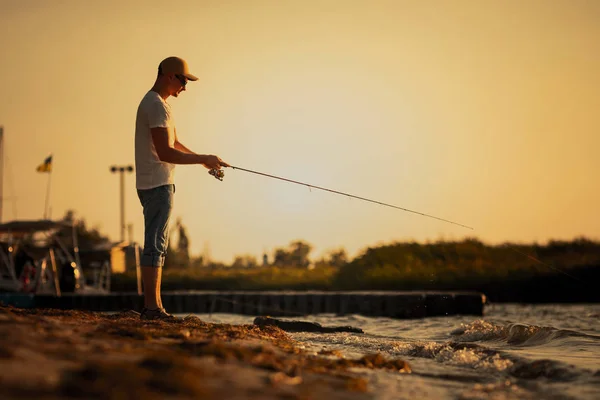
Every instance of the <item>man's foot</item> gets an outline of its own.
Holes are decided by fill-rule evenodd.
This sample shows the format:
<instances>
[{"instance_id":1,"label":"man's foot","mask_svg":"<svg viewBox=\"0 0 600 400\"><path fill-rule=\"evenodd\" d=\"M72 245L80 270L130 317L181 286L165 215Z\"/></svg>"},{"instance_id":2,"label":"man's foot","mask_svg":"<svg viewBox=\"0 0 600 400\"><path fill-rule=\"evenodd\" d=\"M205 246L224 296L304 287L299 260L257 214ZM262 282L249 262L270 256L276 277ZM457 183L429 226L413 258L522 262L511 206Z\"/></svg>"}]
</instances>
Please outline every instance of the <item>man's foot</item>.
<instances>
[{"instance_id":1,"label":"man's foot","mask_svg":"<svg viewBox=\"0 0 600 400\"><path fill-rule=\"evenodd\" d=\"M140 319L145 320L174 320L177 318L172 315L166 312L167 311L163 308L151 309L147 308L143 308L140 314Z\"/></svg>"}]
</instances>

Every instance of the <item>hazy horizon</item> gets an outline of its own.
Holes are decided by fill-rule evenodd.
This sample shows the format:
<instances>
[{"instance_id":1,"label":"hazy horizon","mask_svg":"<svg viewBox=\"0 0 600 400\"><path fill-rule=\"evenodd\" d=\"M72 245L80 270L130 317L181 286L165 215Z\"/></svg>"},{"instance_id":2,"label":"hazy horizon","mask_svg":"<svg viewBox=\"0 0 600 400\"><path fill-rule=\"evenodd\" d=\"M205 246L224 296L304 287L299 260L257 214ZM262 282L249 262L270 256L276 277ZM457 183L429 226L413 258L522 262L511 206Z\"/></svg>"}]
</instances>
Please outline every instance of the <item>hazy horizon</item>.
<instances>
[{"instance_id":1,"label":"hazy horizon","mask_svg":"<svg viewBox=\"0 0 600 400\"><path fill-rule=\"evenodd\" d=\"M173 5L156 1L106 2L0 0L0 82L6 94L0 100L0 122L5 134L4 196L16 198L4 200L2 220L42 218L48 177L35 169L51 152L54 157L51 200L53 218L61 218L69 208L115 240L119 239L119 179L108 167L134 163L133 142L135 113L140 100L153 83L159 61L173 54L187 59L193 73L201 78L177 99L171 98L179 139L197 153L216 154L231 164L377 200L475 227L471 230L429 218L226 168L223 183L212 178L203 166L177 166L174 222L179 216L188 229L192 254L200 254L208 242L212 259L228 263L237 255L270 253L298 238L314 245L312 259L341 246L353 257L365 247L396 241L460 240L471 236L488 243L570 240L578 236L600 239L600 156L600 23L600 1L468 1L437 2L395 1L323 1L293 2L267 1L183 1ZM143 241L143 218L135 190L135 175L126 175L126 218L134 227L134 240Z\"/></svg>"}]
</instances>

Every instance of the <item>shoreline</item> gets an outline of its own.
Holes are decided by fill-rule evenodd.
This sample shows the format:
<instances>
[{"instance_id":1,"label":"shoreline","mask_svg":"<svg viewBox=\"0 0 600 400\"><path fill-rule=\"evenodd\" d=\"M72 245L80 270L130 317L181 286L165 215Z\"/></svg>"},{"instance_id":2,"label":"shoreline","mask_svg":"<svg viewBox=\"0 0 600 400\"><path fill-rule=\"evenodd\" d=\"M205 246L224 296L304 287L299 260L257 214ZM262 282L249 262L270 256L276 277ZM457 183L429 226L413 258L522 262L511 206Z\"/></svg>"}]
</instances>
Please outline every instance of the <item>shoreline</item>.
<instances>
[{"instance_id":1,"label":"shoreline","mask_svg":"<svg viewBox=\"0 0 600 400\"><path fill-rule=\"evenodd\" d=\"M139 320L137 313L130 311L112 314L83 311L0 307L0 333L4 339L0 345L0 357L3 367L0 383L3 388L3 398L11 399L26 398L56 399L61 398L107 398L111 399L140 398L148 399L173 398L231 399L240 398L289 398L368 399L372 397L366 379L358 368L383 369L397 373L410 373L410 366L403 360L387 360L377 353L353 360L346 359L335 352L310 353L299 348L293 340L280 328L206 323L192 315L173 322Z\"/></svg>"},{"instance_id":2,"label":"shoreline","mask_svg":"<svg viewBox=\"0 0 600 400\"><path fill-rule=\"evenodd\" d=\"M283 291L250 292L238 291L163 291L162 298L165 308L175 314L229 313L260 316L287 317L301 317L314 314L359 314L376 317L381 316L404 319L409 319L460 314L482 316L486 298L485 294L474 292L427 292L423 291L407 292L394 291L382 292L329 292L307 291L303 292ZM66 293L59 297L52 295L12 294L0 295L0 303L24 308L101 311L140 310L143 306L143 298L135 292L123 293L89 294Z\"/></svg>"}]
</instances>

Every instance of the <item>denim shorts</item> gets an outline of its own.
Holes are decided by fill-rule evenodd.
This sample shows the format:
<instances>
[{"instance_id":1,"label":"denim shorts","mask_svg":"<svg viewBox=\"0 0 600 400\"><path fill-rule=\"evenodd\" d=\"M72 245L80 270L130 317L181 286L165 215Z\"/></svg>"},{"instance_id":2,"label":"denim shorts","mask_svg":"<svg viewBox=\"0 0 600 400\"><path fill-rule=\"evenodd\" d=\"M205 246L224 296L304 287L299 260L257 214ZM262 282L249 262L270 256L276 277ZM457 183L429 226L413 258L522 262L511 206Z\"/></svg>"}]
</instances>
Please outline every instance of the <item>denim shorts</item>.
<instances>
[{"instance_id":1,"label":"denim shorts","mask_svg":"<svg viewBox=\"0 0 600 400\"><path fill-rule=\"evenodd\" d=\"M163 267L167 251L169 240L169 224L171 213L173 206L173 199L175 191L175 185L169 184L146 190L137 190L138 196L143 207L144 223L144 246L140 262L141 266Z\"/></svg>"}]
</instances>

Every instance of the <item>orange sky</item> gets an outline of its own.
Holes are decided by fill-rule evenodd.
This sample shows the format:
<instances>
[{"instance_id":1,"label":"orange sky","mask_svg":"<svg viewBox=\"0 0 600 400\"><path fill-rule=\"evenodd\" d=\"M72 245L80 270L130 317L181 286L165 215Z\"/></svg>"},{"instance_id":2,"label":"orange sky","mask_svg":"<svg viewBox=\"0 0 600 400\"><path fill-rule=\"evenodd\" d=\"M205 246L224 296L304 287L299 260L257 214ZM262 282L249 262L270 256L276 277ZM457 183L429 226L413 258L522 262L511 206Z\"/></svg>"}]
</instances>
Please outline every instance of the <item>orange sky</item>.
<instances>
[{"instance_id":1,"label":"orange sky","mask_svg":"<svg viewBox=\"0 0 600 400\"><path fill-rule=\"evenodd\" d=\"M42 218L47 176L34 171L49 153L54 153L51 200L53 217L59 218L70 208L117 240L119 236L118 177L109 172L110 165L133 163L134 118L138 103L153 83L159 61L174 54L188 59L192 72L200 77L181 97L171 100L180 140L196 152L217 154L229 163L374 199L470 225L474 231L424 217L229 169L221 183L199 166L177 166L175 215L189 228L193 253L199 254L207 243L213 258L229 263L235 254L261 254L300 238L315 245L313 258L342 245L353 256L367 246L397 240L460 239L469 234L488 242L565 240L581 235L600 240L600 25L600 2L594 1L216 1L38 1L0 0L0 123L6 132L4 195L17 197L4 203L3 220ZM143 221L133 175L127 177L126 203L127 221L134 225L135 240L142 239Z\"/></svg>"}]
</instances>

